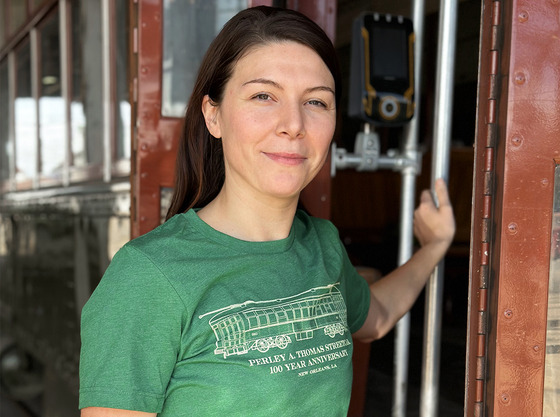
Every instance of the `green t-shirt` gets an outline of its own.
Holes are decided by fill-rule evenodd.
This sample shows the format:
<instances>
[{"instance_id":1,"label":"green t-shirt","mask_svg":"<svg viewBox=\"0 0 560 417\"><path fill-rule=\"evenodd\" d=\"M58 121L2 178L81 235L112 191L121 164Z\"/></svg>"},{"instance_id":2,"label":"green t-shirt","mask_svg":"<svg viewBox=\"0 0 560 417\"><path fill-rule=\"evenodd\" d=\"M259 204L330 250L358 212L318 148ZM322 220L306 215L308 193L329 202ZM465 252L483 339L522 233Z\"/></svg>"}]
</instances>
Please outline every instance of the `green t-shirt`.
<instances>
[{"instance_id":1,"label":"green t-shirt","mask_svg":"<svg viewBox=\"0 0 560 417\"><path fill-rule=\"evenodd\" d=\"M365 320L369 306L369 292L365 280L358 275L352 266L332 224L298 211L288 238L269 242L242 241L212 229L192 211L177 215L153 231L128 243L116 255L82 313L82 345L80 367L80 408L96 406L158 413L162 416L346 416L350 396L352 376L352 333L358 330Z\"/></svg>"}]
</instances>

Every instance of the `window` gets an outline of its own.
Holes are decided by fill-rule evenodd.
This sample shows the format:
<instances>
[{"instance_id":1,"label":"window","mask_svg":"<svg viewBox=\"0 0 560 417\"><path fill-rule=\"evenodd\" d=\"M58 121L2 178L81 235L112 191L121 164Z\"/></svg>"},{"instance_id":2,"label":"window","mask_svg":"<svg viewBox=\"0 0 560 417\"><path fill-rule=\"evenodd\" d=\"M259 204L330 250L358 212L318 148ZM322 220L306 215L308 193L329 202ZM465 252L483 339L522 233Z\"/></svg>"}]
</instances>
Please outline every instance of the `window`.
<instances>
[{"instance_id":1,"label":"window","mask_svg":"<svg viewBox=\"0 0 560 417\"><path fill-rule=\"evenodd\" d=\"M59 13L51 14L45 24L39 28L40 60L39 103L40 171L44 177L61 179L64 166L66 149L65 122L65 106L61 89L60 52L59 25Z\"/></svg>"},{"instance_id":2,"label":"window","mask_svg":"<svg viewBox=\"0 0 560 417\"><path fill-rule=\"evenodd\" d=\"M7 19L21 21L12 35L21 40L0 57L0 110L4 116L0 122L0 180L3 191L68 185L78 182L95 180L108 182L115 176L126 176L130 173L131 137L131 110L129 99L129 3L125 1L79 0L72 1L33 0L9 2L10 7L1 9ZM0 0L0 5L7 2Z\"/></svg>"},{"instance_id":3,"label":"window","mask_svg":"<svg viewBox=\"0 0 560 417\"><path fill-rule=\"evenodd\" d=\"M45 3L46 3L47 0L32 0L31 3L33 9L36 9Z\"/></svg>"},{"instance_id":4,"label":"window","mask_svg":"<svg viewBox=\"0 0 560 417\"><path fill-rule=\"evenodd\" d=\"M202 58L212 40L230 18L241 10L247 7L247 0L190 1L164 0L163 56L162 105L162 116L179 117L183 116Z\"/></svg>"},{"instance_id":5,"label":"window","mask_svg":"<svg viewBox=\"0 0 560 417\"><path fill-rule=\"evenodd\" d=\"M0 47L3 46L6 40L5 37L6 36L5 31L5 8L4 1L0 0Z\"/></svg>"},{"instance_id":6,"label":"window","mask_svg":"<svg viewBox=\"0 0 560 417\"><path fill-rule=\"evenodd\" d=\"M16 50L16 85L14 109L15 123L15 156L16 180L21 181L31 180L35 178L37 167L37 112L36 103L32 94L31 61L31 51L29 39L26 39L21 47Z\"/></svg>"},{"instance_id":7,"label":"window","mask_svg":"<svg viewBox=\"0 0 560 417\"><path fill-rule=\"evenodd\" d=\"M27 13L26 1L21 1L11 0L8 8L9 12L8 26L9 34L10 35L14 34L15 30L17 29L25 22Z\"/></svg>"},{"instance_id":8,"label":"window","mask_svg":"<svg viewBox=\"0 0 560 417\"><path fill-rule=\"evenodd\" d=\"M9 92L8 65L7 58L0 63L0 115L3 115L0 118L0 183L9 179L10 175L9 168L10 147L9 134Z\"/></svg>"},{"instance_id":9,"label":"window","mask_svg":"<svg viewBox=\"0 0 560 417\"><path fill-rule=\"evenodd\" d=\"M116 1L116 17L117 23L116 28L116 91L117 99L116 112L117 116L116 121L116 159L130 158L131 142L131 109L129 99L128 71L129 43L129 11L128 2L122 1Z\"/></svg>"},{"instance_id":10,"label":"window","mask_svg":"<svg viewBox=\"0 0 560 417\"><path fill-rule=\"evenodd\" d=\"M72 22L72 70L71 75L72 83L71 118L71 131L72 141L71 145L73 165L79 167L84 167L90 164L101 164L103 160L102 133L103 130L102 97L102 69L101 52L102 48L101 25L101 7L99 1L72 2L71 8ZM87 55L83 51L88 51Z\"/></svg>"}]
</instances>

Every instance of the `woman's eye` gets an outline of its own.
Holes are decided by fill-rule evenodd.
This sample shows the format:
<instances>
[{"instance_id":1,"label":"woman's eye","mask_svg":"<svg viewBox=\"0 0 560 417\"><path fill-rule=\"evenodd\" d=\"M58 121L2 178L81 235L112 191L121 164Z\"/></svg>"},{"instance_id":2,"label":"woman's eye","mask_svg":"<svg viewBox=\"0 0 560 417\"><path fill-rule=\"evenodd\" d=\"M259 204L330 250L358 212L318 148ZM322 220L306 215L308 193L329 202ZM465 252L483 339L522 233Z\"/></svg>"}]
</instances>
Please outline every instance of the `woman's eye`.
<instances>
[{"instance_id":1,"label":"woman's eye","mask_svg":"<svg viewBox=\"0 0 560 417\"><path fill-rule=\"evenodd\" d=\"M319 100L310 100L307 102L313 106L325 107L327 107L325 103Z\"/></svg>"},{"instance_id":2,"label":"woman's eye","mask_svg":"<svg viewBox=\"0 0 560 417\"><path fill-rule=\"evenodd\" d=\"M268 94L264 93L260 93L256 95L253 98L264 101L266 101L270 100L270 96Z\"/></svg>"}]
</instances>

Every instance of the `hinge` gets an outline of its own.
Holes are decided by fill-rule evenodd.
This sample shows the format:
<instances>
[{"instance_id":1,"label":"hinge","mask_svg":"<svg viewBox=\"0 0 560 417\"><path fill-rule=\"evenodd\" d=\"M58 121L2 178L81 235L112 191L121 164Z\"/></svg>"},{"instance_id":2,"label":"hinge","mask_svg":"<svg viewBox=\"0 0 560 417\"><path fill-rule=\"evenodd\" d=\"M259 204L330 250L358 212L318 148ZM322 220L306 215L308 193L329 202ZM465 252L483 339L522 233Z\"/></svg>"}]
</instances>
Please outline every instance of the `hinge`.
<instances>
[{"instance_id":1,"label":"hinge","mask_svg":"<svg viewBox=\"0 0 560 417\"><path fill-rule=\"evenodd\" d=\"M483 209L481 225L481 248L477 286L479 295L478 310L476 362L475 388L475 399L474 416L479 417L484 416L485 404L485 396L487 377L488 312L490 268L492 228L492 217L494 202L494 196L493 185L495 173L495 148L498 142L497 118L498 114L499 83L501 48L500 37L502 4L501 0L497 0L492 3L490 54L488 73L489 77L486 112L486 139L484 159L484 170Z\"/></svg>"}]
</instances>

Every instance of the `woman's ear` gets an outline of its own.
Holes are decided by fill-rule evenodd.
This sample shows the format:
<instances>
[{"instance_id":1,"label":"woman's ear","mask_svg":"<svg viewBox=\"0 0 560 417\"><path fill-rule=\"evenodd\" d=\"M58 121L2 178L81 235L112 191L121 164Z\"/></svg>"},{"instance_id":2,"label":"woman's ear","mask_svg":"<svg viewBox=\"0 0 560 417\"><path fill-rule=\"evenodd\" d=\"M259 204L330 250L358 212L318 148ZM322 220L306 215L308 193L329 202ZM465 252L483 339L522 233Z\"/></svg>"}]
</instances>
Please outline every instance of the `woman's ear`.
<instances>
[{"instance_id":1,"label":"woman's ear","mask_svg":"<svg viewBox=\"0 0 560 417\"><path fill-rule=\"evenodd\" d=\"M211 135L217 139L221 138L221 130L217 119L219 107L218 104L213 102L208 95L205 95L203 99L202 106L202 110L207 128Z\"/></svg>"}]
</instances>

